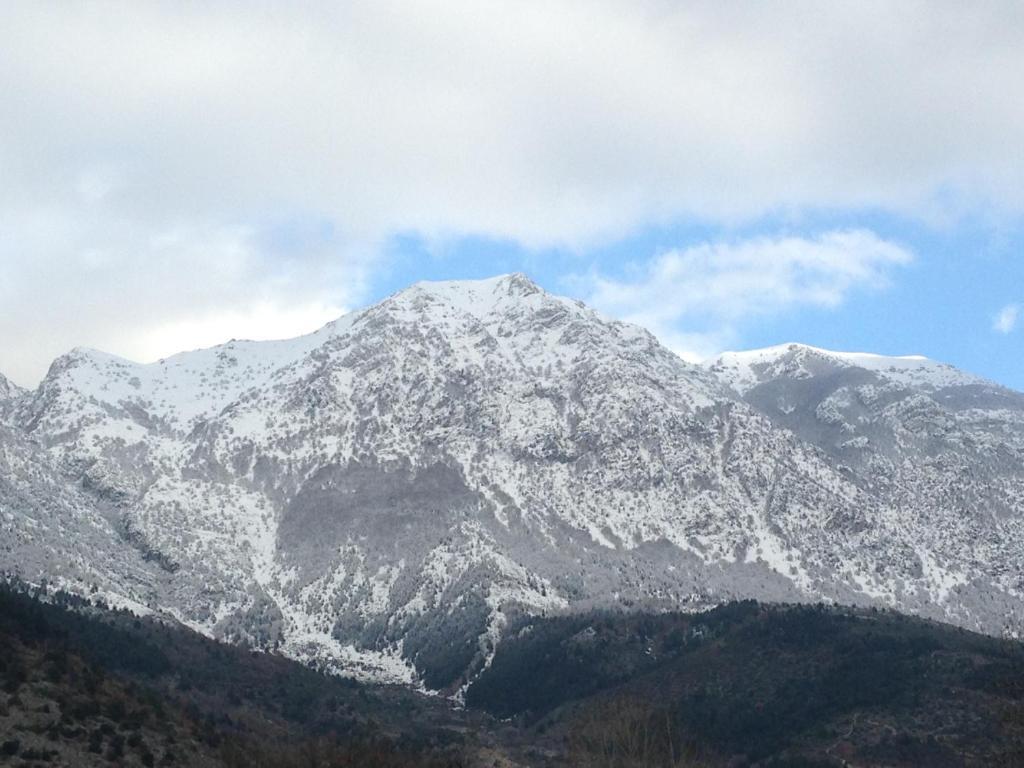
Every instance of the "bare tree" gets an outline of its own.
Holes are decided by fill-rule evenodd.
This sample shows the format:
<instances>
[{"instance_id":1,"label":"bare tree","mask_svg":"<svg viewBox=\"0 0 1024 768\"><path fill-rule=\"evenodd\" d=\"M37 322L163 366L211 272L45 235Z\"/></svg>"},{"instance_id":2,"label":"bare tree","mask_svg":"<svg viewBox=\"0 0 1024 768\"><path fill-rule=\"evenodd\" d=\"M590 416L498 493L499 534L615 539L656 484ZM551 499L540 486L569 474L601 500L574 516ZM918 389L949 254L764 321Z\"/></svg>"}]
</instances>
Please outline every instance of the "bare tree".
<instances>
[{"instance_id":1,"label":"bare tree","mask_svg":"<svg viewBox=\"0 0 1024 768\"><path fill-rule=\"evenodd\" d=\"M674 733L670 714L637 697L617 697L588 707L577 716L568 734L568 752L570 765L597 768L699 768L702 764L697 761L692 750L680 745L678 736Z\"/></svg>"}]
</instances>

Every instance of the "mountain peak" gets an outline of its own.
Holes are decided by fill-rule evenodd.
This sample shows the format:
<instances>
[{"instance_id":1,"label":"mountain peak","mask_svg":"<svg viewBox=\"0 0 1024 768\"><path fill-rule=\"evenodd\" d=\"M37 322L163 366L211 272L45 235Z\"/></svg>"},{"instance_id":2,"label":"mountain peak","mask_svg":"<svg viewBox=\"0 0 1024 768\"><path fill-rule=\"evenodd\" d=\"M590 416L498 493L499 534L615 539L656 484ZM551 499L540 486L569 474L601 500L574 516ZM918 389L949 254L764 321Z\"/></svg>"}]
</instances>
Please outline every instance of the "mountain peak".
<instances>
[{"instance_id":1,"label":"mountain peak","mask_svg":"<svg viewBox=\"0 0 1024 768\"><path fill-rule=\"evenodd\" d=\"M876 364L895 365L905 365L938 364L926 357L918 355L910 355L888 356L875 353L835 351L799 342L789 342L778 345L743 351L726 351L715 359L738 359L765 361L776 359L788 355L812 354L817 356L858 363L869 363L873 360Z\"/></svg>"},{"instance_id":2,"label":"mountain peak","mask_svg":"<svg viewBox=\"0 0 1024 768\"><path fill-rule=\"evenodd\" d=\"M813 375L817 368L825 367L865 369L900 384L925 387L929 389L976 384L990 384L984 380L951 365L918 355L888 356L874 353L833 351L805 344L792 342L770 347L745 351L726 352L704 363L705 367L742 394L765 380L781 376L803 378Z\"/></svg>"},{"instance_id":3,"label":"mountain peak","mask_svg":"<svg viewBox=\"0 0 1024 768\"><path fill-rule=\"evenodd\" d=\"M520 298L545 294L544 290L524 273L518 272L494 276L489 278L445 281L419 281L397 295L401 295L409 292L429 294L447 301L470 300L470 301L489 300L493 302L508 298Z\"/></svg>"},{"instance_id":4,"label":"mountain peak","mask_svg":"<svg viewBox=\"0 0 1024 768\"><path fill-rule=\"evenodd\" d=\"M579 304L569 299L549 294L524 273L510 273L482 279L439 281L419 281L382 302L382 306L395 306L408 307L410 303L421 308L435 306L480 319L504 315L510 312L520 311L524 308L535 309L548 306L553 302L569 306Z\"/></svg>"},{"instance_id":5,"label":"mountain peak","mask_svg":"<svg viewBox=\"0 0 1024 768\"><path fill-rule=\"evenodd\" d=\"M515 272L503 275L498 278L498 284L506 287L511 292L515 292L523 295L527 295L539 292L544 292L542 288L526 274L521 272Z\"/></svg>"}]
</instances>

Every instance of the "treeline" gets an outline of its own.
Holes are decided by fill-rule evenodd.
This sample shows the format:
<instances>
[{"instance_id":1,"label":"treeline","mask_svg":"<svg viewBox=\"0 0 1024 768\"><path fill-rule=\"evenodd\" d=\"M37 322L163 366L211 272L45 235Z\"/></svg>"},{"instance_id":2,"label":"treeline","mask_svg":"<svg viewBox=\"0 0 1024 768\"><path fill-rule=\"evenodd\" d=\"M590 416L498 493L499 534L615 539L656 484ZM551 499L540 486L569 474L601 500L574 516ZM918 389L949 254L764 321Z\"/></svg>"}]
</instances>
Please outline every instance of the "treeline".
<instances>
[{"instance_id":1,"label":"treeline","mask_svg":"<svg viewBox=\"0 0 1024 768\"><path fill-rule=\"evenodd\" d=\"M1024 765L1024 645L888 612L817 606L767 606L745 601L697 615L599 614L525 620L500 647L489 669L467 690L467 703L547 734L558 733L577 745L580 723L597 738L609 738L627 717L610 714L620 701L633 702L624 712L637 712L635 702L646 702L644 733L661 745L658 759L667 764L689 745L736 765L834 765L856 756L862 763L911 766Z\"/></svg>"}]
</instances>

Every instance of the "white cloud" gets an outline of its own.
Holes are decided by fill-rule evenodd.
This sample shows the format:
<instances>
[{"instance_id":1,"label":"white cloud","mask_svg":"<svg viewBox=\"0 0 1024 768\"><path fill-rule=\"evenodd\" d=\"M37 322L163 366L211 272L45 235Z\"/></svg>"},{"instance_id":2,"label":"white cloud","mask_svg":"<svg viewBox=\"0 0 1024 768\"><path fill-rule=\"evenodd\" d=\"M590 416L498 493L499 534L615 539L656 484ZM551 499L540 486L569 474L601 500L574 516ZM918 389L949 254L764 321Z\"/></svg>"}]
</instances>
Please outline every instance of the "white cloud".
<instances>
[{"instance_id":1,"label":"white cloud","mask_svg":"<svg viewBox=\"0 0 1024 768\"><path fill-rule=\"evenodd\" d=\"M320 242L299 232L300 252L291 254L266 244L275 231L261 232L245 226L187 225L154 219L145 223L99 217L98 221L73 209L0 216L0 265L0 339L0 370L17 382L32 385L56 356L77 345L91 346L142 361L235 338L283 338L311 331L343 313L362 294L366 268L365 249L346 242Z\"/></svg>"},{"instance_id":2,"label":"white cloud","mask_svg":"<svg viewBox=\"0 0 1024 768\"><path fill-rule=\"evenodd\" d=\"M108 344L127 323L155 328L216 309L245 313L255 297L284 306L305 302L341 306L357 301L377 247L396 231L437 238L468 233L506 239L528 246L583 246L681 216L728 222L807 208L881 208L929 218L978 206L1017 215L1024 211L1024 100L1012 98L1024 67L1024 14L1019 3L744 4L553 0L535 3L466 0L259 5L224 0L219 3L7 4L0 27L0 197L0 294L5 302L0 318L0 366L28 382L45 366L44 356L77 343ZM274 221L293 217L328 222L334 235L275 262ZM247 255L223 252L225 236L249 231ZM157 247L169 231L190 233L181 246Z\"/></svg>"},{"instance_id":3,"label":"white cloud","mask_svg":"<svg viewBox=\"0 0 1024 768\"><path fill-rule=\"evenodd\" d=\"M740 323L762 316L772 315L803 306L837 307L852 290L885 288L892 268L909 263L914 256L904 247L882 239L868 230L835 230L810 238L797 237L757 238L733 242L706 243L680 250L668 251L635 268L633 279L614 279L595 274L584 279L591 303L610 314L647 327L685 359L702 359L727 347L735 339Z\"/></svg>"},{"instance_id":4,"label":"white cloud","mask_svg":"<svg viewBox=\"0 0 1024 768\"><path fill-rule=\"evenodd\" d=\"M127 333L122 341L124 351L130 358L148 362L183 351L182 340L189 339L194 348L210 347L232 338L243 338L249 340L264 340L293 338L325 325L346 313L346 307L315 302L305 303L296 306L282 307L268 301L259 301L243 308L218 311L161 324L137 334Z\"/></svg>"},{"instance_id":5,"label":"white cloud","mask_svg":"<svg viewBox=\"0 0 1024 768\"><path fill-rule=\"evenodd\" d=\"M994 318L992 327L994 331L1003 334L1008 334L1015 330L1020 312L1020 306L1016 304L1011 304L1004 307L998 312Z\"/></svg>"},{"instance_id":6,"label":"white cloud","mask_svg":"<svg viewBox=\"0 0 1024 768\"><path fill-rule=\"evenodd\" d=\"M1024 130L1024 103L1011 97L1024 64L1024 14L1016 3L954 4L731 6L658 2L458 2L390 3L376 1L254 9L248 4L25 5L7 9L0 37L4 196L48 201L85 173L86 197L118 194L134 210L168 207L179 213L247 213L277 203L325 212L349 231L482 232L535 243L576 242L682 212L719 217L755 215L782 206L886 205L919 208L954 188L1020 210L1024 174L1016 140Z\"/></svg>"}]
</instances>

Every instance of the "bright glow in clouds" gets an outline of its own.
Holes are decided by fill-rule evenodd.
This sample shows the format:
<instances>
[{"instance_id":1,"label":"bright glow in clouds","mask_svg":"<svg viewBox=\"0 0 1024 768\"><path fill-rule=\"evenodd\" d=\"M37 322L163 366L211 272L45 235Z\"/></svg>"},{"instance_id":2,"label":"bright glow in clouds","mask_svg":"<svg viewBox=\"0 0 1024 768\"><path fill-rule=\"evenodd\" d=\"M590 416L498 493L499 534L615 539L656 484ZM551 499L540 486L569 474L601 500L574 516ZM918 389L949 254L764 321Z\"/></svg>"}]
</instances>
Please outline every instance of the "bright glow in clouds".
<instances>
[{"instance_id":1,"label":"bright glow in clouds","mask_svg":"<svg viewBox=\"0 0 1024 768\"><path fill-rule=\"evenodd\" d=\"M1008 334L1015 330L1019 315L1020 309L1019 305L1013 304L1003 307L995 317L993 323L993 330L1002 334Z\"/></svg>"},{"instance_id":2,"label":"bright glow in clouds","mask_svg":"<svg viewBox=\"0 0 1024 768\"><path fill-rule=\"evenodd\" d=\"M0 281L1 372L31 386L55 357L75 346L89 346L145 362L181 351L223 342L231 338L283 338L311 331L342 314L362 289L365 255L344 243L320 242L301 234L308 228L299 226L300 253L268 248L266 240L288 241L295 233L263 233L250 228L178 225L152 230L137 221L92 220L84 213L65 208L22 218L0 216L0 260L4 267Z\"/></svg>"},{"instance_id":3,"label":"bright glow in clouds","mask_svg":"<svg viewBox=\"0 0 1024 768\"><path fill-rule=\"evenodd\" d=\"M757 238L745 241L702 244L685 249L666 252L639 268L633 280L614 280L594 274L583 281L590 284L589 301L605 312L645 326L687 360L695 361L720 351L734 341L740 320L784 311L801 306L836 307L854 289L885 287L892 269L912 261L911 252L866 230L829 231L816 237ZM705 333L679 333L676 329L698 320L714 329Z\"/></svg>"},{"instance_id":4,"label":"bright glow in clouds","mask_svg":"<svg viewBox=\"0 0 1024 768\"><path fill-rule=\"evenodd\" d=\"M175 321L147 329L136 335L128 333L123 348L130 359L147 363L186 350L181 345L183 339L189 339L196 349L212 346L237 337L240 328L244 331L242 338L249 340L269 340L293 338L325 325L346 313L347 308L317 303L291 307L281 307L268 302L257 302L253 306Z\"/></svg>"}]
</instances>

